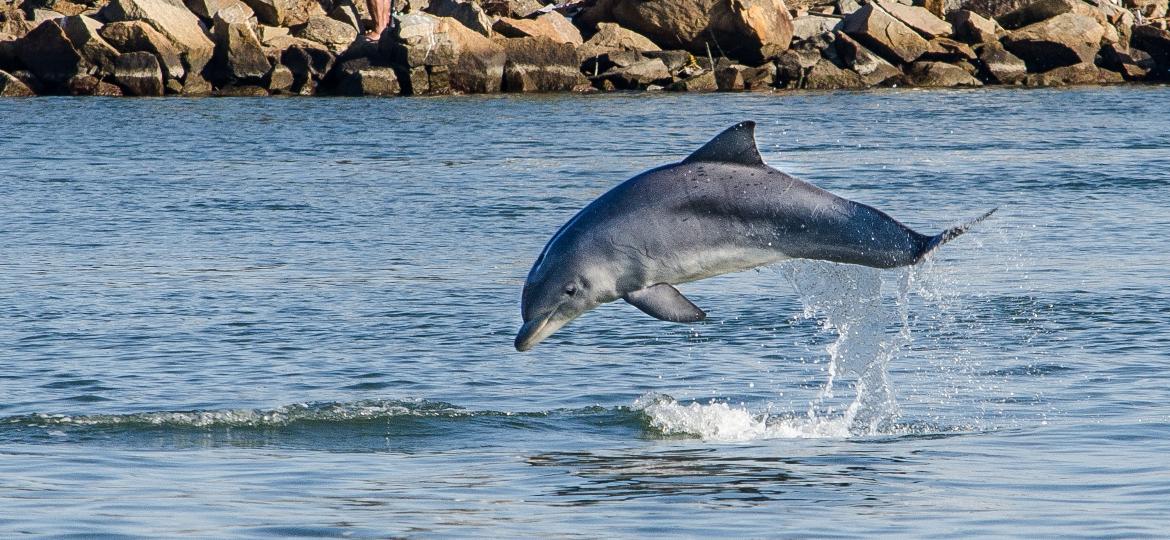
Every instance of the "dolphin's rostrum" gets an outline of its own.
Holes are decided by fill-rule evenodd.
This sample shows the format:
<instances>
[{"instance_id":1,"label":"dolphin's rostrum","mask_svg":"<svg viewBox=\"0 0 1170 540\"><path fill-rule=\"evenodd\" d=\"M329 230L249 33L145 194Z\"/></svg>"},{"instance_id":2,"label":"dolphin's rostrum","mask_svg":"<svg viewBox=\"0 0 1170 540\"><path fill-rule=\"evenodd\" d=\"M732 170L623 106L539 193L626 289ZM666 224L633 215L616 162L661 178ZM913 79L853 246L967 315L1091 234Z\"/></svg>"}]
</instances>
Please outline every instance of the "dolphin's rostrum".
<instances>
[{"instance_id":1,"label":"dolphin's rostrum","mask_svg":"<svg viewBox=\"0 0 1170 540\"><path fill-rule=\"evenodd\" d=\"M649 170L615 187L581 210L551 238L529 273L522 294L522 326L515 340L516 350L527 351L567 323L599 305L621 298L657 319L676 322L702 321L707 315L672 285L765 265L789 258L806 258L884 268L913 265L993 212L934 236L920 235L877 209L835 195L767 166L757 150L753 121L732 126L681 162Z\"/></svg>"}]
</instances>

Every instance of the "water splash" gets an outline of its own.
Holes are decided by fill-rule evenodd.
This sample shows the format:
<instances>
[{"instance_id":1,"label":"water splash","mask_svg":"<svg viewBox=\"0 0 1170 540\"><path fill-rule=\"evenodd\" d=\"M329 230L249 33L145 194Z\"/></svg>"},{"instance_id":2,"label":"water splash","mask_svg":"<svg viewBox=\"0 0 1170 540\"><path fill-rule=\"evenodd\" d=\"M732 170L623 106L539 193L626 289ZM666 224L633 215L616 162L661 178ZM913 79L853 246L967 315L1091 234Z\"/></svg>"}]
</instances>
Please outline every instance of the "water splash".
<instances>
[{"instance_id":1,"label":"water splash","mask_svg":"<svg viewBox=\"0 0 1170 540\"><path fill-rule=\"evenodd\" d=\"M764 438L839 438L904 433L907 427L897 425L900 412L888 372L890 362L912 341L909 303L912 292L932 293L920 281L918 271L911 267L889 272L859 266L801 260L784 263L778 270L796 289L804 308L799 318L817 320L823 330L837 337L824 348L828 356L827 378L804 412L778 415L754 413L742 405L737 407L720 402L681 404L666 395L650 394L636 400L634 407L648 416L651 427L665 435L696 435L706 440L723 441L740 441ZM883 292L895 289L893 296Z\"/></svg>"}]
</instances>

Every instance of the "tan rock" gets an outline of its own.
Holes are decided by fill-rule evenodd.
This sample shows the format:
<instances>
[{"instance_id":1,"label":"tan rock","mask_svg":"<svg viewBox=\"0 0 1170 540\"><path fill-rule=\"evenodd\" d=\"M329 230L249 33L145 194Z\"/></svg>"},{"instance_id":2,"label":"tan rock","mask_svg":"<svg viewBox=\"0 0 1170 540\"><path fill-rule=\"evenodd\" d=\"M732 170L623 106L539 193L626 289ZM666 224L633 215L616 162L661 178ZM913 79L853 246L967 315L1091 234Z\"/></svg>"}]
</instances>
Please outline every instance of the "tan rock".
<instances>
[{"instance_id":1,"label":"tan rock","mask_svg":"<svg viewBox=\"0 0 1170 540\"><path fill-rule=\"evenodd\" d=\"M713 92L718 90L718 84L714 72L710 70L705 70L686 79L677 81L666 88L672 91L695 92Z\"/></svg>"},{"instance_id":2,"label":"tan rock","mask_svg":"<svg viewBox=\"0 0 1170 540\"><path fill-rule=\"evenodd\" d=\"M927 39L943 36L950 36L953 32L952 25L938 17L923 7L906 5L894 0L874 0L882 9Z\"/></svg>"},{"instance_id":3,"label":"tan rock","mask_svg":"<svg viewBox=\"0 0 1170 540\"><path fill-rule=\"evenodd\" d=\"M178 0L112 0L101 13L109 22L141 20L145 21L170 40L183 56L187 67L192 71L199 72L210 60L214 52L214 44L207 35L199 19Z\"/></svg>"},{"instance_id":4,"label":"tan rock","mask_svg":"<svg viewBox=\"0 0 1170 540\"><path fill-rule=\"evenodd\" d=\"M214 62L209 77L220 86L246 84L259 84L271 70L271 64L250 25L238 22L233 23L220 19L216 19L215 33L217 41Z\"/></svg>"},{"instance_id":5,"label":"tan rock","mask_svg":"<svg viewBox=\"0 0 1170 540\"><path fill-rule=\"evenodd\" d=\"M420 92L417 75L412 75L405 85L407 93L485 93L501 91L506 55L502 47L480 34L465 27L454 19L419 13L402 15L393 31L385 34L382 39L391 55L400 64L408 68L425 67L428 91Z\"/></svg>"},{"instance_id":6,"label":"tan rock","mask_svg":"<svg viewBox=\"0 0 1170 540\"><path fill-rule=\"evenodd\" d=\"M1107 70L1102 70L1091 63L1080 63L1069 66L1063 66L1045 72L1028 75L1024 83L1028 86L1060 86L1081 85L1114 84L1125 81L1120 74Z\"/></svg>"},{"instance_id":7,"label":"tan rock","mask_svg":"<svg viewBox=\"0 0 1170 540\"><path fill-rule=\"evenodd\" d=\"M490 38L493 33L493 24L491 19L480 5L469 0L430 0L429 4L423 11L441 17L449 17L455 19L468 28Z\"/></svg>"},{"instance_id":8,"label":"tan rock","mask_svg":"<svg viewBox=\"0 0 1170 540\"><path fill-rule=\"evenodd\" d=\"M784 0L613 0L606 18L648 37L661 46L684 49L696 54L705 55L708 48L741 61L754 64L778 55L789 47L794 31L792 19Z\"/></svg>"},{"instance_id":9,"label":"tan rock","mask_svg":"<svg viewBox=\"0 0 1170 540\"><path fill-rule=\"evenodd\" d=\"M867 85L860 75L850 70L837 67L832 61L823 58L812 67L804 77L802 82L804 88L816 90L857 89L865 88Z\"/></svg>"},{"instance_id":10,"label":"tan rock","mask_svg":"<svg viewBox=\"0 0 1170 540\"><path fill-rule=\"evenodd\" d=\"M1024 61L1009 52L997 41L993 41L982 46L978 53L978 58L984 77L991 82L1010 85L1022 83L1027 75L1027 67Z\"/></svg>"},{"instance_id":11,"label":"tan rock","mask_svg":"<svg viewBox=\"0 0 1170 540\"><path fill-rule=\"evenodd\" d=\"M494 31L506 37L514 38L529 37L545 37L560 43L568 43L579 46L584 43L581 33L568 19L556 12L549 12L532 19L499 18L492 27Z\"/></svg>"},{"instance_id":12,"label":"tan rock","mask_svg":"<svg viewBox=\"0 0 1170 540\"><path fill-rule=\"evenodd\" d=\"M267 25L292 27L307 23L310 18L317 16L326 16L325 11L317 0L242 0L254 11L259 22Z\"/></svg>"},{"instance_id":13,"label":"tan rock","mask_svg":"<svg viewBox=\"0 0 1170 540\"><path fill-rule=\"evenodd\" d=\"M119 52L98 34L102 24L95 19L82 15L73 15L57 21L72 44L86 62L92 66L92 70L104 76L112 75L112 66Z\"/></svg>"},{"instance_id":14,"label":"tan rock","mask_svg":"<svg viewBox=\"0 0 1170 540\"><path fill-rule=\"evenodd\" d=\"M1044 72L1056 68L1085 62L1092 63L1105 33L1104 28L1093 18L1069 12L1020 28L1009 33L1003 40L1005 48L1026 62L1031 72Z\"/></svg>"},{"instance_id":15,"label":"tan rock","mask_svg":"<svg viewBox=\"0 0 1170 540\"><path fill-rule=\"evenodd\" d=\"M834 43L837 54L844 65L858 74L867 86L874 86L895 83L901 78L902 72L897 68L877 55L873 53L844 33L838 33Z\"/></svg>"},{"instance_id":16,"label":"tan rock","mask_svg":"<svg viewBox=\"0 0 1170 540\"><path fill-rule=\"evenodd\" d=\"M1001 35L1005 32L996 21L990 19L968 10L957 10L952 16L952 22L955 38L973 44L986 43L998 40Z\"/></svg>"},{"instance_id":17,"label":"tan rock","mask_svg":"<svg viewBox=\"0 0 1170 540\"><path fill-rule=\"evenodd\" d=\"M844 19L843 31L886 59L896 64L911 63L929 49L928 43L915 31L876 5L871 2Z\"/></svg>"},{"instance_id":18,"label":"tan rock","mask_svg":"<svg viewBox=\"0 0 1170 540\"><path fill-rule=\"evenodd\" d=\"M36 75L37 81L49 87L61 87L74 76L89 73L93 68L74 47L57 20L51 20L40 24L17 42L16 53L23 64Z\"/></svg>"},{"instance_id":19,"label":"tan rock","mask_svg":"<svg viewBox=\"0 0 1170 540\"><path fill-rule=\"evenodd\" d=\"M599 23L597 32L588 40L582 46L579 50L579 57L587 58L613 51L621 50L640 51L656 51L661 49L646 37L612 23Z\"/></svg>"},{"instance_id":20,"label":"tan rock","mask_svg":"<svg viewBox=\"0 0 1170 540\"><path fill-rule=\"evenodd\" d=\"M338 53L345 50L357 37L357 29L347 24L325 16L313 16L305 24L295 28L292 32L294 36L323 44L333 52Z\"/></svg>"}]
</instances>

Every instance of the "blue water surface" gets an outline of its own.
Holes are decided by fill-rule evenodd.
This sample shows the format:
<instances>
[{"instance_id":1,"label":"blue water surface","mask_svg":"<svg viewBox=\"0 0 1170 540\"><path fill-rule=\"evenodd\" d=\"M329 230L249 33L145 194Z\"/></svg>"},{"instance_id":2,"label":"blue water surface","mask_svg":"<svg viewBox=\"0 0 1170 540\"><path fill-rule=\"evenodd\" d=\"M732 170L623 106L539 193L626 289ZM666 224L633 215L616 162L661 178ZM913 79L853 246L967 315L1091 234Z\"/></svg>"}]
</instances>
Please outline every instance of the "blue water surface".
<instances>
[{"instance_id":1,"label":"blue water surface","mask_svg":"<svg viewBox=\"0 0 1170 540\"><path fill-rule=\"evenodd\" d=\"M1159 537L1170 519L1170 252L1170 90L1163 86L1059 90L885 91L841 93L352 99L0 99L0 536L151 537L775 537L972 536ZM998 206L998 213L917 269L880 272L824 263L789 263L681 286L711 318L694 326L660 322L619 301L592 311L526 354L513 351L523 278L547 239L574 212L620 181L651 167L679 160L728 125L755 119L761 151L771 165L849 198L876 206L922 232L933 233Z\"/></svg>"}]
</instances>

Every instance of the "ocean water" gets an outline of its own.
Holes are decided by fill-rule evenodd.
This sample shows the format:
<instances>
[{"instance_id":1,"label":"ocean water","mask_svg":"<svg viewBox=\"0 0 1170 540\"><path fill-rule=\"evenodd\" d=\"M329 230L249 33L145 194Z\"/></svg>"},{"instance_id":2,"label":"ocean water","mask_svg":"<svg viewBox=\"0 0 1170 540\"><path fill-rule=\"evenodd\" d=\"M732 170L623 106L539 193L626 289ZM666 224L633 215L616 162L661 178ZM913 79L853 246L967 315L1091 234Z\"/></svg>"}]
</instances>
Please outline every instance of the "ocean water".
<instances>
[{"instance_id":1,"label":"ocean water","mask_svg":"<svg viewBox=\"0 0 1170 540\"><path fill-rule=\"evenodd\" d=\"M766 95L625 95L424 99L37 99L0 101L0 537L17 537L560 537L1166 537L1170 520L1170 260L1170 90L1163 86L1062 90L887 91ZM595 196L642 170L681 159L727 125L755 119L762 153L771 165L933 233L998 206L997 214L917 268L884 271L801 260L681 286L711 318L694 326L660 322L619 301L584 315L527 354L513 351L522 279L552 232Z\"/></svg>"}]
</instances>

